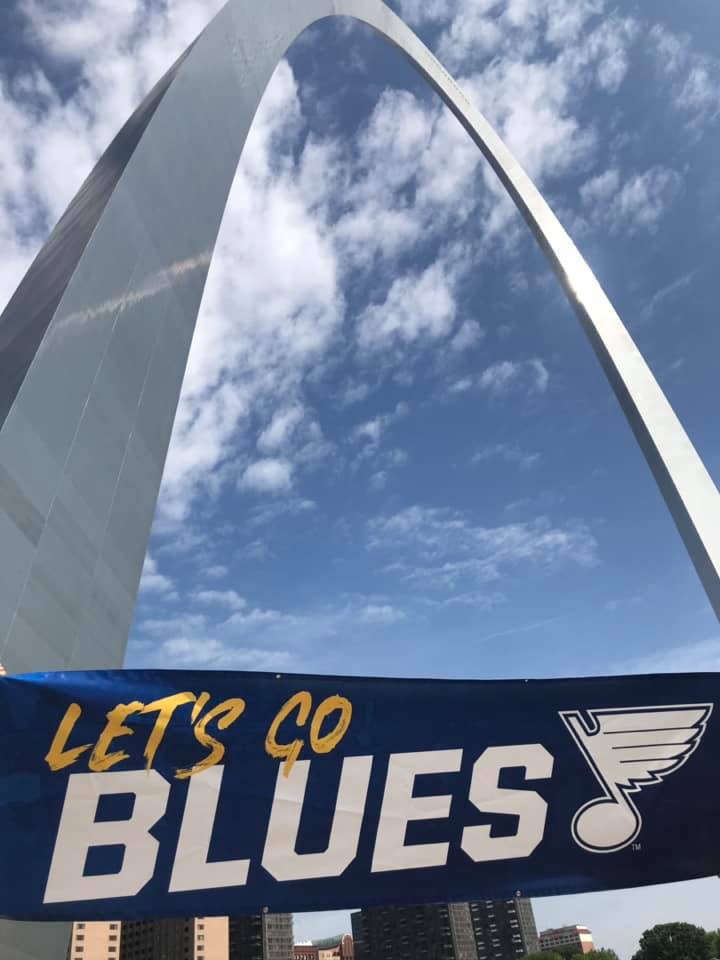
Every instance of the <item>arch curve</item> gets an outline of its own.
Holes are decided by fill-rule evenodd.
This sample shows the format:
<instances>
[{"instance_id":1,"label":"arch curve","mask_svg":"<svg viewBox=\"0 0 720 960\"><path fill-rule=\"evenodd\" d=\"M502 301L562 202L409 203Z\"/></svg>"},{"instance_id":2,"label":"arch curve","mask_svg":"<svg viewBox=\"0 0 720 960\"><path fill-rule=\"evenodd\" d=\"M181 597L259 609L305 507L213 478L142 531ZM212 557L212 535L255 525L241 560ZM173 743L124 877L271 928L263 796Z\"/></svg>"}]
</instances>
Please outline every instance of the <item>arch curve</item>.
<instances>
[{"instance_id":1,"label":"arch curve","mask_svg":"<svg viewBox=\"0 0 720 960\"><path fill-rule=\"evenodd\" d=\"M720 502L718 492L658 384L587 264L529 177L494 130L415 34L380 0L229 0L131 117L81 189L34 262L0 319L0 514L5 554L12 554L12 572L0 594L0 659L11 672L39 668L117 666L122 660L185 365L206 278L226 202L251 122L273 71L293 40L312 23L330 16L350 16L367 24L402 52L444 100L496 172L546 254L582 324L652 470L718 616L720 612Z\"/></svg>"}]
</instances>

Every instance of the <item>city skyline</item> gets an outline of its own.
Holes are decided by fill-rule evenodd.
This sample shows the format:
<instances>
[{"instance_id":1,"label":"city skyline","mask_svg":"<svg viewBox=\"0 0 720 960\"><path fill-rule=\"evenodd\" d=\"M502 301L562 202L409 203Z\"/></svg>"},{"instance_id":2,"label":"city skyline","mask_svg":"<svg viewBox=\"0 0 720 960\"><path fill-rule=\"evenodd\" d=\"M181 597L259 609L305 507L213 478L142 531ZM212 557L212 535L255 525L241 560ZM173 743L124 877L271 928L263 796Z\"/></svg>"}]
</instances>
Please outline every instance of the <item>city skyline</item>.
<instances>
[{"instance_id":1,"label":"city skyline","mask_svg":"<svg viewBox=\"0 0 720 960\"><path fill-rule=\"evenodd\" d=\"M337 26L304 37L277 72L259 115L225 223L220 259L211 279L178 420L131 646L131 663L236 666L369 673L478 676L716 668L720 659L717 629L679 542L610 395L547 270L481 165L464 149L453 123L395 60L354 27L355 54L325 78L315 62L319 35L341 50ZM715 475L720 457L705 403L716 370L711 308L717 287L707 254L717 233L717 192L706 164L717 136L717 46L704 26L704 2L684 14L660 2L648 23L634 6L602 16L603 4L489 4L481 11L442 1L402 6L433 49L444 51L545 189L626 318ZM7 11L4 108L9 119L2 234L8 253L0 267L2 288L8 295L50 224L80 180L127 105L131 107L218 4L178 3L141 21L116 13L117 44L100 59L91 38L105 35L107 12L98 1L81 12L48 6L49 19L13 4ZM594 895L537 906L543 926L558 926L568 913L605 917L611 938L599 942L627 955L648 914L679 906L683 919L710 916L717 880L660 890ZM418 159L445 149L450 159L437 177ZM342 209L335 176L353 183L350 207ZM279 321L293 316L293 337L278 342ZM101 75L109 62L128 84L109 84ZM277 243L278 223L290 227L287 250ZM15 157L21 131L33 160ZM298 542L306 545L301 578L295 575ZM248 241L263 229L262 259Z\"/></svg>"}]
</instances>

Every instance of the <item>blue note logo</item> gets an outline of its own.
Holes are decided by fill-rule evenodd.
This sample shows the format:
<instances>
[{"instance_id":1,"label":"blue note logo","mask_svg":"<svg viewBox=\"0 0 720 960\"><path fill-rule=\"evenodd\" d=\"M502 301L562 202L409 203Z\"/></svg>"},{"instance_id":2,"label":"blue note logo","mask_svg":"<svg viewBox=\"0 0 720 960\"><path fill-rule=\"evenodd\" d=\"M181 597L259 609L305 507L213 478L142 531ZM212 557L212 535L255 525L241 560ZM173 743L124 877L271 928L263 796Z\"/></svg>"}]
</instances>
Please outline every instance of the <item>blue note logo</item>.
<instances>
[{"instance_id":1,"label":"blue note logo","mask_svg":"<svg viewBox=\"0 0 720 960\"><path fill-rule=\"evenodd\" d=\"M632 796L647 786L659 783L682 766L696 749L704 733L713 708L712 703L634 708L603 708L584 711L587 717L579 711L561 711L560 716L585 757L602 789L602 796L596 797L580 807L573 818L572 831L575 841L586 850L597 853L616 852L628 846L637 838L642 826L642 819Z\"/></svg>"}]
</instances>

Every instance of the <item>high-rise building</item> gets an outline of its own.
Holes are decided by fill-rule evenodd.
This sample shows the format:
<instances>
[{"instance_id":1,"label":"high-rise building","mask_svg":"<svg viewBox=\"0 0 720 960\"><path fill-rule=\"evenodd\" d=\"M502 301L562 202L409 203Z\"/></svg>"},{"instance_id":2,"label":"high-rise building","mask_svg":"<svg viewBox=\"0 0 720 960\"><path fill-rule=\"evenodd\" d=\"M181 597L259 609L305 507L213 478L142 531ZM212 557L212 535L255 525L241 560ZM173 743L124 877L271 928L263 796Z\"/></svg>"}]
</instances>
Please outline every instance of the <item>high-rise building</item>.
<instances>
[{"instance_id":1,"label":"high-rise building","mask_svg":"<svg viewBox=\"0 0 720 960\"><path fill-rule=\"evenodd\" d=\"M122 924L121 947L121 960L194 960L195 924L192 918L135 921L127 921Z\"/></svg>"},{"instance_id":2,"label":"high-rise building","mask_svg":"<svg viewBox=\"0 0 720 960\"><path fill-rule=\"evenodd\" d=\"M353 917L353 931L359 930L360 936L355 939L356 960L456 960L451 928L448 905L425 906L365 908Z\"/></svg>"},{"instance_id":3,"label":"high-rise building","mask_svg":"<svg viewBox=\"0 0 720 960\"><path fill-rule=\"evenodd\" d=\"M537 953L540 949L540 942L533 910L531 898L519 897L515 901L517 906L517 910L521 933L527 954Z\"/></svg>"},{"instance_id":4,"label":"high-rise building","mask_svg":"<svg viewBox=\"0 0 720 960\"><path fill-rule=\"evenodd\" d=\"M553 951L560 947L573 947L577 952L585 954L590 952L594 949L592 933L588 927L581 925L571 925L566 927L550 929L540 932L540 951Z\"/></svg>"},{"instance_id":5,"label":"high-rise building","mask_svg":"<svg viewBox=\"0 0 720 960\"><path fill-rule=\"evenodd\" d=\"M76 922L73 926L69 960L228 960L228 921L226 917L200 918L191 919L147 921Z\"/></svg>"},{"instance_id":6,"label":"high-rise building","mask_svg":"<svg viewBox=\"0 0 720 960\"><path fill-rule=\"evenodd\" d=\"M355 960L366 960L364 933L363 915L361 910L351 913L351 928L354 947L354 954Z\"/></svg>"},{"instance_id":7,"label":"high-rise building","mask_svg":"<svg viewBox=\"0 0 720 960\"><path fill-rule=\"evenodd\" d=\"M539 952L539 941L531 901L525 897L497 901L474 901L470 903L470 910L475 937L478 960L515 960L529 953Z\"/></svg>"},{"instance_id":8,"label":"high-rise building","mask_svg":"<svg viewBox=\"0 0 720 960\"><path fill-rule=\"evenodd\" d=\"M228 960L229 950L229 925L227 917L200 917L195 920L195 960Z\"/></svg>"},{"instance_id":9,"label":"high-rise building","mask_svg":"<svg viewBox=\"0 0 720 960\"><path fill-rule=\"evenodd\" d=\"M104 922L78 922L73 925L71 941L68 955L70 960L119 960L120 954L120 923L116 921Z\"/></svg>"},{"instance_id":10,"label":"high-rise building","mask_svg":"<svg viewBox=\"0 0 720 960\"><path fill-rule=\"evenodd\" d=\"M468 903L416 907L368 908L351 915L356 960L516 960L539 948L531 902L525 898L498 901L475 901Z\"/></svg>"},{"instance_id":11,"label":"high-rise building","mask_svg":"<svg viewBox=\"0 0 720 960\"><path fill-rule=\"evenodd\" d=\"M229 920L229 960L293 960L293 919L290 913L265 913L261 914L232 917Z\"/></svg>"}]
</instances>

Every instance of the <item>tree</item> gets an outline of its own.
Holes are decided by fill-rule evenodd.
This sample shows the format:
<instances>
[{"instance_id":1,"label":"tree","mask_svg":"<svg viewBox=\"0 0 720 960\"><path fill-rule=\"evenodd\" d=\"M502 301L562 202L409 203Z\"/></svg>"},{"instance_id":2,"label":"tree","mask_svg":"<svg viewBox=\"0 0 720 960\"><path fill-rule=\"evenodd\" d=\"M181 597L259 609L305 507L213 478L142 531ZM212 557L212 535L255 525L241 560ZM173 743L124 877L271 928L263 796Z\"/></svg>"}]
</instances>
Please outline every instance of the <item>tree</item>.
<instances>
[{"instance_id":1,"label":"tree","mask_svg":"<svg viewBox=\"0 0 720 960\"><path fill-rule=\"evenodd\" d=\"M691 924L677 922L657 925L643 933L640 942L640 949L632 960L711 960L710 946L706 932L701 928Z\"/></svg>"},{"instance_id":2,"label":"tree","mask_svg":"<svg viewBox=\"0 0 720 960\"><path fill-rule=\"evenodd\" d=\"M522 960L565 960L558 952L541 952L526 955Z\"/></svg>"},{"instance_id":3,"label":"tree","mask_svg":"<svg viewBox=\"0 0 720 960\"><path fill-rule=\"evenodd\" d=\"M711 958L720 958L720 930L716 930L712 931L708 931L706 935L709 949L709 954Z\"/></svg>"}]
</instances>

